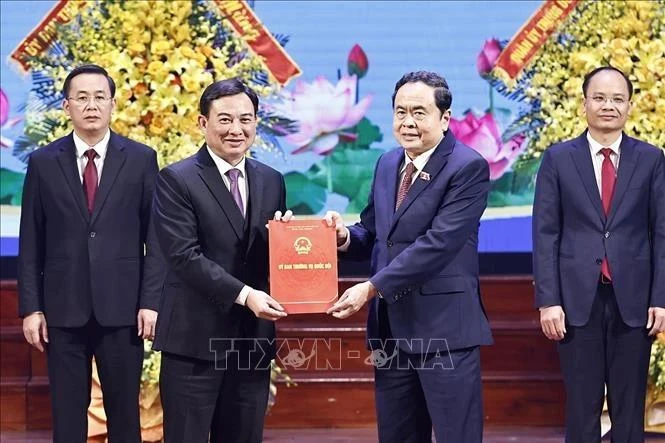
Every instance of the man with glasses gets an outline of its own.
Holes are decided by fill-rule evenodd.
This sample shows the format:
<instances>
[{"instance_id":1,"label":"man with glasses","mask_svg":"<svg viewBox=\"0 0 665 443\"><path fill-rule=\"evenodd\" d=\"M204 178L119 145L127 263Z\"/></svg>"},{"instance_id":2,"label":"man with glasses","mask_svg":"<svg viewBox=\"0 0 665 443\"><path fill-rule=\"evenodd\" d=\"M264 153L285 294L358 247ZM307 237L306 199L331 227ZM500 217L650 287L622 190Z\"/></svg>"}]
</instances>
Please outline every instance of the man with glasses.
<instances>
[{"instance_id":1,"label":"man with glasses","mask_svg":"<svg viewBox=\"0 0 665 443\"><path fill-rule=\"evenodd\" d=\"M612 429L612 441L626 443L643 442L646 383L652 337L665 329L665 158L661 149L629 136L623 132L632 106L633 85L624 73L613 67L600 67L586 75L583 82L584 108L588 129L578 137L550 147L543 156L537 179L533 216L533 257L536 307L540 309L541 328L548 338L557 341L566 391L566 443L600 443L600 420L606 384Z\"/></svg>"},{"instance_id":2,"label":"man with glasses","mask_svg":"<svg viewBox=\"0 0 665 443\"><path fill-rule=\"evenodd\" d=\"M143 355L143 340L153 338L163 275L162 266L149 230L152 198L158 170L155 150L109 131L114 102L115 84L104 69L96 65L84 65L73 69L65 79L63 107L73 126L71 133L32 153L29 159L23 194L19 247L19 314L23 319L23 332L28 343L47 355L53 418L53 441L66 443L85 442L87 438L87 409L90 403L91 361L95 356L102 388L110 442L141 442L138 401Z\"/></svg>"}]
</instances>

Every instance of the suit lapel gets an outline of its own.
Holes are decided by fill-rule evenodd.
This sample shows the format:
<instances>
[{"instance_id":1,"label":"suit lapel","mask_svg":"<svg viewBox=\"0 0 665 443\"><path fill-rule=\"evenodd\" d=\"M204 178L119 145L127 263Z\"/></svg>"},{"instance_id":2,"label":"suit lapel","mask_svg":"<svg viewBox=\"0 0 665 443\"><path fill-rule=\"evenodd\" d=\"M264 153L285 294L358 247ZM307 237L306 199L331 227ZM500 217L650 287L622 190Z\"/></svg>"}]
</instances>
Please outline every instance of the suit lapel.
<instances>
[{"instance_id":1,"label":"suit lapel","mask_svg":"<svg viewBox=\"0 0 665 443\"><path fill-rule=\"evenodd\" d=\"M429 186L443 168L447 162L448 156L452 151L456 141L451 131L449 130L421 171L420 170L417 177L409 189L407 194L404 200L393 216L390 231L394 228L397 221L415 200L421 192ZM430 174L428 180L422 179L422 173Z\"/></svg>"},{"instance_id":2,"label":"suit lapel","mask_svg":"<svg viewBox=\"0 0 665 443\"><path fill-rule=\"evenodd\" d=\"M101 173L101 177L99 187L95 197L91 222L94 223L100 212L115 182L119 172L126 161L126 152L121 140L117 135L111 132L111 134Z\"/></svg>"},{"instance_id":3,"label":"suit lapel","mask_svg":"<svg viewBox=\"0 0 665 443\"><path fill-rule=\"evenodd\" d=\"M600 218L603 224L606 218L602 204L594 170L590 150L585 132L573 141L574 148L571 152L573 162L583 184L586 192L597 214Z\"/></svg>"},{"instance_id":4,"label":"suit lapel","mask_svg":"<svg viewBox=\"0 0 665 443\"><path fill-rule=\"evenodd\" d=\"M251 247L252 243L256 236L256 230L251 228L256 227L261 228L265 221L260 219L261 215L262 201L264 186L264 181L262 176L259 172L257 166L254 161L246 158L245 169L247 176L248 195L251 202L252 203L248 205L250 210L249 215L247 220L250 228L249 230L248 251Z\"/></svg>"},{"instance_id":5,"label":"suit lapel","mask_svg":"<svg viewBox=\"0 0 665 443\"><path fill-rule=\"evenodd\" d=\"M69 188L83 218L87 221L91 218L88 210L76 160L76 151L72 134L70 134L63 142L57 155L57 161L61 168Z\"/></svg>"},{"instance_id":6,"label":"suit lapel","mask_svg":"<svg viewBox=\"0 0 665 443\"><path fill-rule=\"evenodd\" d=\"M225 185L219 171L207 150L205 144L197 154L197 164L201 169L199 174L227 217L237 237L242 239L243 233L244 219L239 209Z\"/></svg>"},{"instance_id":7,"label":"suit lapel","mask_svg":"<svg viewBox=\"0 0 665 443\"><path fill-rule=\"evenodd\" d=\"M634 147L635 141L624 133L620 147L620 156L615 187L610 206L610 211L607 224L609 226L621 203L635 169L636 164L638 163L639 153L635 151Z\"/></svg>"},{"instance_id":8,"label":"suit lapel","mask_svg":"<svg viewBox=\"0 0 665 443\"><path fill-rule=\"evenodd\" d=\"M394 216L397 192L399 185L399 177L400 167L404 158L404 149L393 151L390 156L386 158L386 167L381 169L385 171L383 178L380 183L380 188L376 190L374 196L375 200L380 196L385 196L384 204L382 210L384 214L383 220L392 220ZM377 207L376 210L381 209Z\"/></svg>"}]
</instances>

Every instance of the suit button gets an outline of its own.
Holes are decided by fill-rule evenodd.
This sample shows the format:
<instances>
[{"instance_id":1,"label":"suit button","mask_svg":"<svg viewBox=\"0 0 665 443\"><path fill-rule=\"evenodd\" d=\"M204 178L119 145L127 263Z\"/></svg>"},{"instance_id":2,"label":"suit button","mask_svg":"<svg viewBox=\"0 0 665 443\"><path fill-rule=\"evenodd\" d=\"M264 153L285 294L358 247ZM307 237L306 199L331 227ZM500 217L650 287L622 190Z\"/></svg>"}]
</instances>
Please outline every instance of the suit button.
<instances>
[{"instance_id":1,"label":"suit button","mask_svg":"<svg viewBox=\"0 0 665 443\"><path fill-rule=\"evenodd\" d=\"M597 257L596 261L595 261L597 265L601 265L602 263L602 259L598 258Z\"/></svg>"},{"instance_id":2,"label":"suit button","mask_svg":"<svg viewBox=\"0 0 665 443\"><path fill-rule=\"evenodd\" d=\"M89 236L91 237L89 238L94 238L96 236L96 232L92 231L93 232L90 232Z\"/></svg>"},{"instance_id":3,"label":"suit button","mask_svg":"<svg viewBox=\"0 0 665 443\"><path fill-rule=\"evenodd\" d=\"M388 247L392 247L393 246L393 242L389 240L386 242L386 243Z\"/></svg>"},{"instance_id":4,"label":"suit button","mask_svg":"<svg viewBox=\"0 0 665 443\"><path fill-rule=\"evenodd\" d=\"M604 233L604 238L606 239L610 237L610 232L608 231Z\"/></svg>"}]
</instances>

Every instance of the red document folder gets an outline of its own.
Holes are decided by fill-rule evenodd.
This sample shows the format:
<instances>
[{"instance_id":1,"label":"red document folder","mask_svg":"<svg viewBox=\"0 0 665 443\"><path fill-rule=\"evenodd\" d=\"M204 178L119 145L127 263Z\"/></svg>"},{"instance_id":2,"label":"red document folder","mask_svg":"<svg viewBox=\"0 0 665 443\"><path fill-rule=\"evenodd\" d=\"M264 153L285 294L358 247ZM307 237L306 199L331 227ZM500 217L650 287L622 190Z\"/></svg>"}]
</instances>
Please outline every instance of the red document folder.
<instances>
[{"instance_id":1,"label":"red document folder","mask_svg":"<svg viewBox=\"0 0 665 443\"><path fill-rule=\"evenodd\" d=\"M328 227L325 222L320 220L294 220L289 222L269 221L270 295L280 303L289 314L304 313L324 313L338 298L338 276L336 235L334 227Z\"/></svg>"}]
</instances>

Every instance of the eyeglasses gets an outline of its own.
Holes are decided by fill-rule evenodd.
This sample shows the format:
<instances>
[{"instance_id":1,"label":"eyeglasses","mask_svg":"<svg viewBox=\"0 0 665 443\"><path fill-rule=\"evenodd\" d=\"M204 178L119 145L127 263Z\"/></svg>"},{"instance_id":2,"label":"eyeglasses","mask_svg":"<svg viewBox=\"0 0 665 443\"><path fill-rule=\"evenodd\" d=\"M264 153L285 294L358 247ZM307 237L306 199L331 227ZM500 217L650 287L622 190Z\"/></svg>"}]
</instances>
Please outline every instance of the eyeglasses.
<instances>
[{"instance_id":1,"label":"eyeglasses","mask_svg":"<svg viewBox=\"0 0 665 443\"><path fill-rule=\"evenodd\" d=\"M67 99L75 103L80 106L86 106L92 101L99 105L105 105L109 103L114 97L96 96L87 96L83 95L76 97L68 97Z\"/></svg>"},{"instance_id":2,"label":"eyeglasses","mask_svg":"<svg viewBox=\"0 0 665 443\"><path fill-rule=\"evenodd\" d=\"M620 106L625 104L629 101L624 97L620 96L612 97L607 97L600 95L596 95L591 97L591 101L595 104L600 105L604 105L608 101L613 104Z\"/></svg>"}]
</instances>

